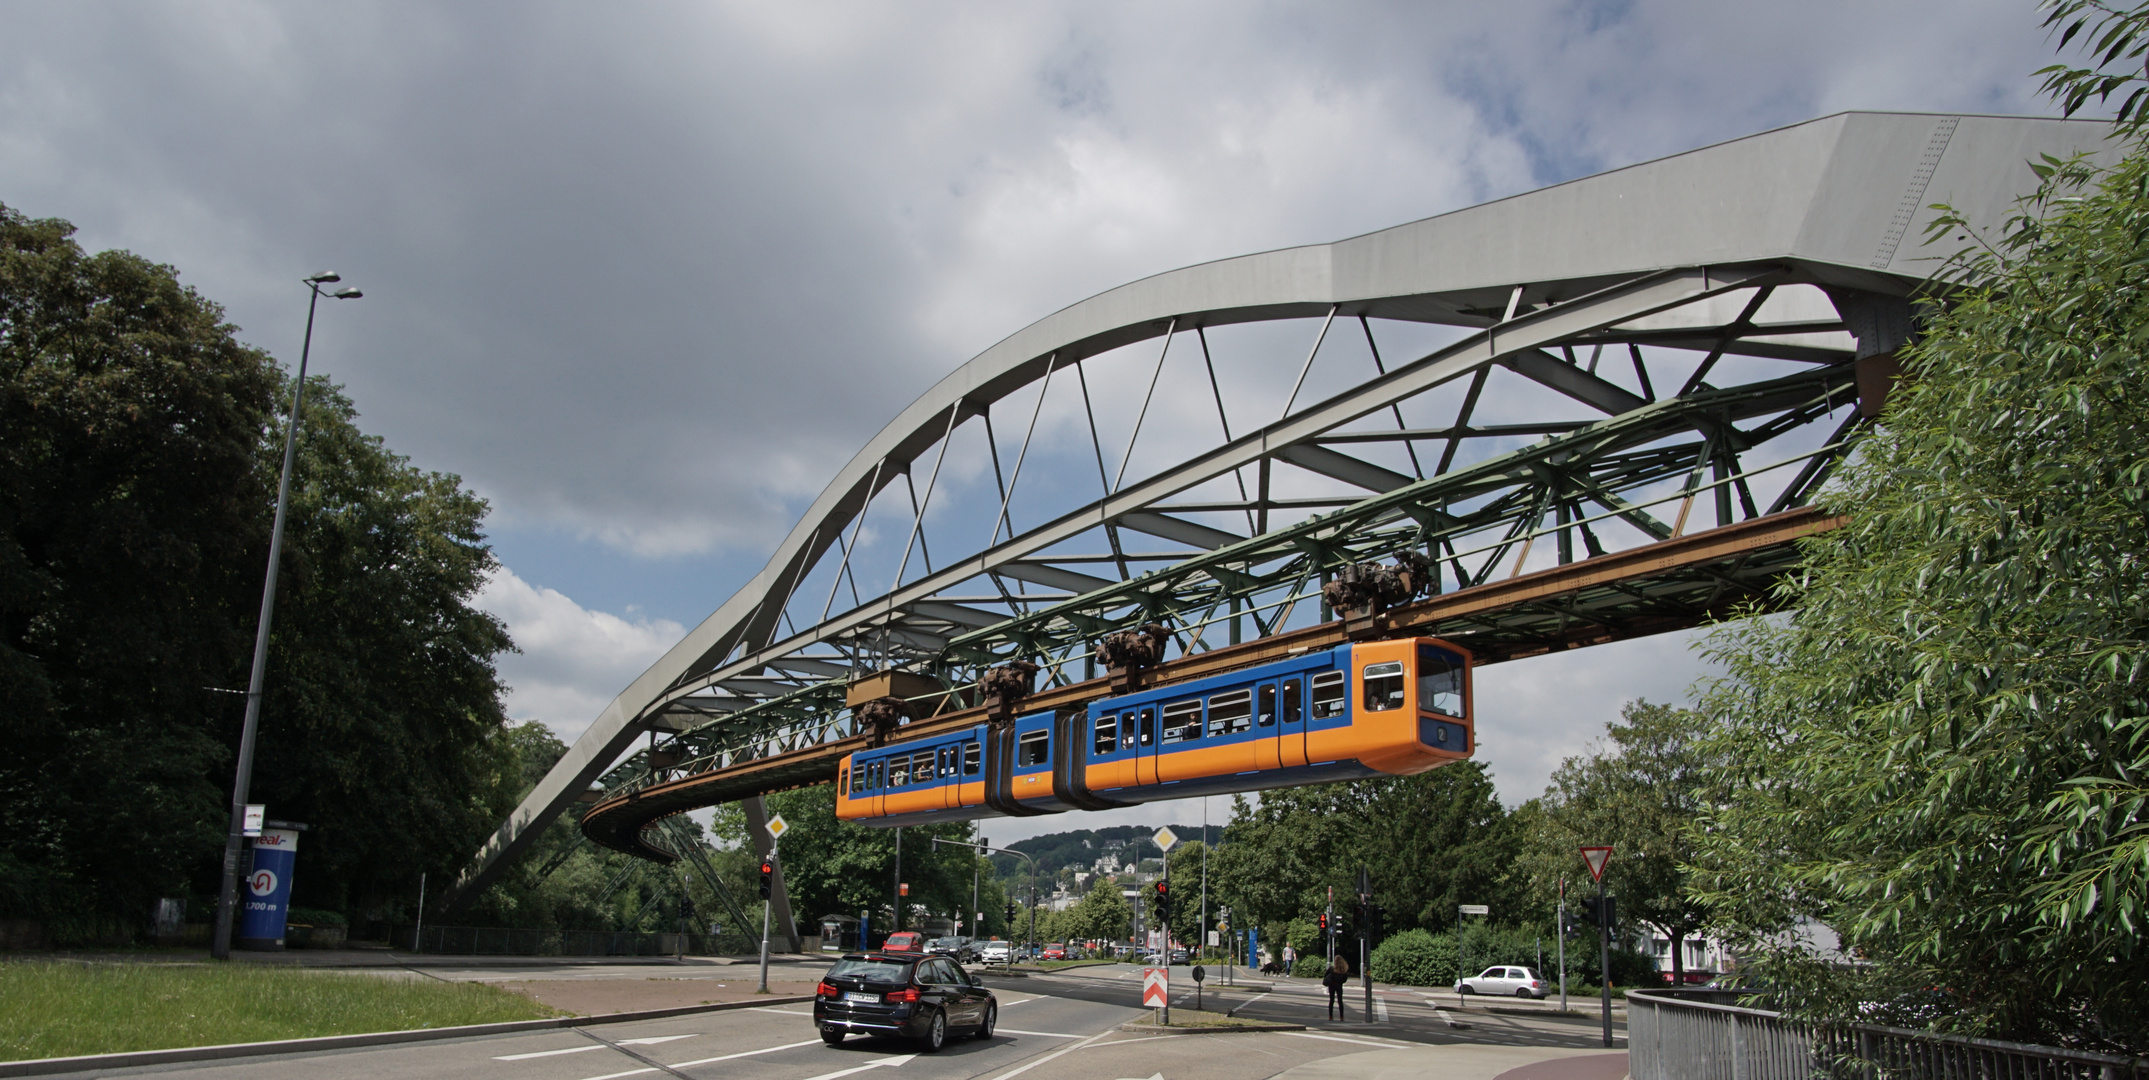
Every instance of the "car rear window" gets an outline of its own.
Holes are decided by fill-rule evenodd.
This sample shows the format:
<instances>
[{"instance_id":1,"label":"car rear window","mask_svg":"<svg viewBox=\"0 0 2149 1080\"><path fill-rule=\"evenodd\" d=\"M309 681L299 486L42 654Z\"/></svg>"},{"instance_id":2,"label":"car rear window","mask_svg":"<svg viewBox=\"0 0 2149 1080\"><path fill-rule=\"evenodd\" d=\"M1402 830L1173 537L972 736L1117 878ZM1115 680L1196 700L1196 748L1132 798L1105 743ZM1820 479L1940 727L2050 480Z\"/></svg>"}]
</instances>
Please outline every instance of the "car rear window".
<instances>
[{"instance_id":1,"label":"car rear window","mask_svg":"<svg viewBox=\"0 0 2149 1080\"><path fill-rule=\"evenodd\" d=\"M844 959L838 961L830 971L828 975L855 978L870 982L908 983L910 964L904 962L863 959Z\"/></svg>"}]
</instances>

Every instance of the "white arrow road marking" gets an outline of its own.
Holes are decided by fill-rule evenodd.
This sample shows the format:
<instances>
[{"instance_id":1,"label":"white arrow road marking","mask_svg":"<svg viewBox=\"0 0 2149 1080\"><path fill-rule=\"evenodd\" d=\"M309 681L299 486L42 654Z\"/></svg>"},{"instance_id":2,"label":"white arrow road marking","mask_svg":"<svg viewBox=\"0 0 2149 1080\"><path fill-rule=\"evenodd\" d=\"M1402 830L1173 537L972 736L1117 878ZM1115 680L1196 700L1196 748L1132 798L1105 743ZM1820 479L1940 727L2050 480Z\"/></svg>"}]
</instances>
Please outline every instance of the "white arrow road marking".
<instances>
[{"instance_id":1,"label":"white arrow road marking","mask_svg":"<svg viewBox=\"0 0 2149 1080\"><path fill-rule=\"evenodd\" d=\"M993 1080L1008 1080L1037 1066L1093 1044L1118 1030L1115 1026L1062 1049L1034 1060L994 1077Z\"/></svg>"},{"instance_id":2,"label":"white arrow road marking","mask_svg":"<svg viewBox=\"0 0 2149 1080\"><path fill-rule=\"evenodd\" d=\"M1121 1080L1163 1080L1160 1072L1154 1074L1149 1078L1121 1078Z\"/></svg>"},{"instance_id":3,"label":"white arrow road marking","mask_svg":"<svg viewBox=\"0 0 2149 1080\"><path fill-rule=\"evenodd\" d=\"M495 1061L514 1061L587 1052L606 1048L599 1044L538 1052L494 1057ZM651 1045L688 1038L696 1037L696 1033L677 1035L620 1040L619 1045Z\"/></svg>"},{"instance_id":4,"label":"white arrow road marking","mask_svg":"<svg viewBox=\"0 0 2149 1080\"><path fill-rule=\"evenodd\" d=\"M823 1074L808 1079L812 1080L836 1080L836 1078L848 1076L874 1068L885 1066L895 1067L903 1064L916 1056L916 1054L879 1058L851 1068Z\"/></svg>"}]
</instances>

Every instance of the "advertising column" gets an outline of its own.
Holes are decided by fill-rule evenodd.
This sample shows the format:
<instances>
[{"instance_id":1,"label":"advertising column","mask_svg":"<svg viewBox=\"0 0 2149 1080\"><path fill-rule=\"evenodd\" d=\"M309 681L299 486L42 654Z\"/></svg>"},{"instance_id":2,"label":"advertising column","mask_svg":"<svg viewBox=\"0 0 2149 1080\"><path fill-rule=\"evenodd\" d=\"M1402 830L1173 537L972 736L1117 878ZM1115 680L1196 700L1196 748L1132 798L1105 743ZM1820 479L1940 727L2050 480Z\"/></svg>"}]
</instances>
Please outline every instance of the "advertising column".
<instances>
[{"instance_id":1,"label":"advertising column","mask_svg":"<svg viewBox=\"0 0 2149 1080\"><path fill-rule=\"evenodd\" d=\"M251 870L242 881L240 917L236 945L243 949L268 951L283 950L298 832L291 829L267 828L253 841Z\"/></svg>"}]
</instances>

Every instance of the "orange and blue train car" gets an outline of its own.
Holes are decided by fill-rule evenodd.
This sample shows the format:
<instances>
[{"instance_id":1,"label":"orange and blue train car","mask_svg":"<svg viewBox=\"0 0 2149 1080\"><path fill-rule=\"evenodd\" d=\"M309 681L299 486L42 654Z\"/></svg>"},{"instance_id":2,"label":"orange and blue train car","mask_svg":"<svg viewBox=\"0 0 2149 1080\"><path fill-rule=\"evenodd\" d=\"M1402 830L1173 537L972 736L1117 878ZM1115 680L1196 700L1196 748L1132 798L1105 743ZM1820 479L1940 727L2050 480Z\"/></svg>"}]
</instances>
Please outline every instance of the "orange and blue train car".
<instances>
[{"instance_id":1,"label":"orange and blue train car","mask_svg":"<svg viewBox=\"0 0 2149 1080\"><path fill-rule=\"evenodd\" d=\"M853 753L838 766L837 817L876 827L1113 808L1154 801L1389 775L1409 775L1473 755L1475 744L1469 654L1441 639L1414 638L1344 645L1196 680L1024 715L999 728L985 723Z\"/></svg>"}]
</instances>

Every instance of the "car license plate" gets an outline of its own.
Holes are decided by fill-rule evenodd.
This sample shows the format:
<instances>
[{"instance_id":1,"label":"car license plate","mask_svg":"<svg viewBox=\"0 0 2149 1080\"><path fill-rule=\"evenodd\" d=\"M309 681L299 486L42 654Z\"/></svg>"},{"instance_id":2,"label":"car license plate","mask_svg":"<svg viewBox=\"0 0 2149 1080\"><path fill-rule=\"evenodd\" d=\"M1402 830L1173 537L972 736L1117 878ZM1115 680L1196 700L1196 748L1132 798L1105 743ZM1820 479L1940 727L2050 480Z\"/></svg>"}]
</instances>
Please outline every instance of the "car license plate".
<instances>
[{"instance_id":1,"label":"car license plate","mask_svg":"<svg viewBox=\"0 0 2149 1080\"><path fill-rule=\"evenodd\" d=\"M849 992L844 995L844 1001L855 1003L878 1004L882 1001L881 995L869 993Z\"/></svg>"}]
</instances>

